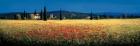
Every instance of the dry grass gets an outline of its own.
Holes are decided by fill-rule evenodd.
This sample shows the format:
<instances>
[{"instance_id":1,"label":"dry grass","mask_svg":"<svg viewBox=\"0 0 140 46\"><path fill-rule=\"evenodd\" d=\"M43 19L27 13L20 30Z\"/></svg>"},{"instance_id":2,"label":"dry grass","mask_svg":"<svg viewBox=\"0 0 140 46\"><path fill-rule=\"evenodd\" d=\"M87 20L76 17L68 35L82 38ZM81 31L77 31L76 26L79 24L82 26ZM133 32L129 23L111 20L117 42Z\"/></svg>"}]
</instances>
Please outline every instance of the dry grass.
<instances>
[{"instance_id":1,"label":"dry grass","mask_svg":"<svg viewBox=\"0 0 140 46\"><path fill-rule=\"evenodd\" d=\"M0 31L3 37L1 37L7 40L7 39L11 39L17 41L21 41L25 43L27 45L32 45L36 42L37 42L36 44L51 45L58 46L56 45L65 46L72 46L70 45L76 46L74 45L78 46L82 45L86 46L90 46L97 45L95 46L107 45L105 46L112 45L129 45L140 45L137 43L140 43L140 19L105 19L103 20L61 20L63 21L57 20L50 20L46 21L36 20L0 20Z\"/></svg>"}]
</instances>

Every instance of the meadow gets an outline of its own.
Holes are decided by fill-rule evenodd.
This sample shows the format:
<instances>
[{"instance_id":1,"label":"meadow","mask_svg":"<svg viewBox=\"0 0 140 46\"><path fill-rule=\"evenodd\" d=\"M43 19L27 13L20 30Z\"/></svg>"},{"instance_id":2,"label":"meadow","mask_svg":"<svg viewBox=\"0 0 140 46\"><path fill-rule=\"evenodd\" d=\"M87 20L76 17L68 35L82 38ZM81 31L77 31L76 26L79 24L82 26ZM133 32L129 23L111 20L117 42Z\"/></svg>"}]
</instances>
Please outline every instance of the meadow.
<instances>
[{"instance_id":1,"label":"meadow","mask_svg":"<svg viewBox=\"0 0 140 46\"><path fill-rule=\"evenodd\" d=\"M16 46L135 46L140 45L140 19L103 19L99 20L50 20L46 21L38 20L0 20L0 45L5 46L11 45Z\"/></svg>"}]
</instances>

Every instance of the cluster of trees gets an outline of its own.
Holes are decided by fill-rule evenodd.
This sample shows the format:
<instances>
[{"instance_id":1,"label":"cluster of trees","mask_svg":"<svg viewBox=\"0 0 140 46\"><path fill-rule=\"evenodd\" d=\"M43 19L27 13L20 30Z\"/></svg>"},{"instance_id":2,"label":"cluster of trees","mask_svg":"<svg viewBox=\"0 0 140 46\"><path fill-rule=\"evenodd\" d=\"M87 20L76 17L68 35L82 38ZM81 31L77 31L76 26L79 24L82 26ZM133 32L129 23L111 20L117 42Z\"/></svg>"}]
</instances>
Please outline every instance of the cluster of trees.
<instances>
[{"instance_id":1,"label":"cluster of trees","mask_svg":"<svg viewBox=\"0 0 140 46\"><path fill-rule=\"evenodd\" d=\"M18 14L14 15L15 16L8 19L16 19L25 20L32 19L32 16L28 14L31 14L29 13L28 13L25 11L24 10L23 14L19 14L18 16ZM40 14L39 12L40 20L42 20L46 21L47 19L47 10L45 6L43 10L41 10ZM36 15L37 14L36 9L33 14ZM9 18L4 18L7 19ZM6 17L6 16L5 15L5 17ZM9 17L10 17L10 16L9 15Z\"/></svg>"},{"instance_id":2,"label":"cluster of trees","mask_svg":"<svg viewBox=\"0 0 140 46\"><path fill-rule=\"evenodd\" d=\"M111 15L104 15L106 14L100 15L94 14L91 12L89 16L91 17L89 19L91 20L96 19L94 20L103 19L115 19L115 18L119 19L117 18L122 19L129 19L133 18L131 19L136 18L140 18L140 16L138 15L133 15L131 14L127 15L129 14L124 14L117 16L113 15L115 16Z\"/></svg>"},{"instance_id":3,"label":"cluster of trees","mask_svg":"<svg viewBox=\"0 0 140 46\"><path fill-rule=\"evenodd\" d=\"M24 14L18 15L16 15L12 18L14 19L27 20L32 18L33 17L30 15L28 15L30 14L25 11L23 13ZM39 12L40 20L42 20L47 21L47 20L49 17L47 13L47 10L45 6L43 10L41 10L40 14ZM62 20L63 20L63 15L62 17L61 8L60 10L59 19ZM32 14L36 15L37 13L35 9L35 12Z\"/></svg>"}]
</instances>

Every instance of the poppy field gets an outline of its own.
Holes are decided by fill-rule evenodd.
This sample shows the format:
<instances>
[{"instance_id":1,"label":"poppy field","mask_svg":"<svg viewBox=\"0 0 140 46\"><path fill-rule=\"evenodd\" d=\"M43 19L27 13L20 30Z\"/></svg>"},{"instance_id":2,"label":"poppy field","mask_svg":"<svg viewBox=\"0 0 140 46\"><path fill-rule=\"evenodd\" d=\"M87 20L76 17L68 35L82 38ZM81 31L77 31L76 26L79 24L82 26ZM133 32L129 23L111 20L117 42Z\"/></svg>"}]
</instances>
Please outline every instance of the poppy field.
<instances>
[{"instance_id":1,"label":"poppy field","mask_svg":"<svg viewBox=\"0 0 140 46\"><path fill-rule=\"evenodd\" d=\"M135 46L140 45L140 19L104 19L100 20L50 20L46 21L38 20L0 20L0 45L5 46L11 45L16 46Z\"/></svg>"}]
</instances>

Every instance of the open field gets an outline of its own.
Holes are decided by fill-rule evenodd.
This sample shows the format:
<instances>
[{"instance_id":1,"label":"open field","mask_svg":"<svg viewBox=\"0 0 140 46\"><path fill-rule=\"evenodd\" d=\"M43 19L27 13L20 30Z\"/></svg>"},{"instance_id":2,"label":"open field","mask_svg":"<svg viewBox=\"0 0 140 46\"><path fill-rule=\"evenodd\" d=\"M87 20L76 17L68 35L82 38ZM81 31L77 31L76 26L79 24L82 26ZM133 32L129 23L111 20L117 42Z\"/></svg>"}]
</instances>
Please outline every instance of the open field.
<instances>
[{"instance_id":1,"label":"open field","mask_svg":"<svg viewBox=\"0 0 140 46\"><path fill-rule=\"evenodd\" d=\"M17 46L21 45L19 46L118 46L122 45L127 46L133 46L140 45L140 19L105 19L101 20L60 20L50 20L46 21L36 20L0 20L0 45L8 45L8 44Z\"/></svg>"}]
</instances>

